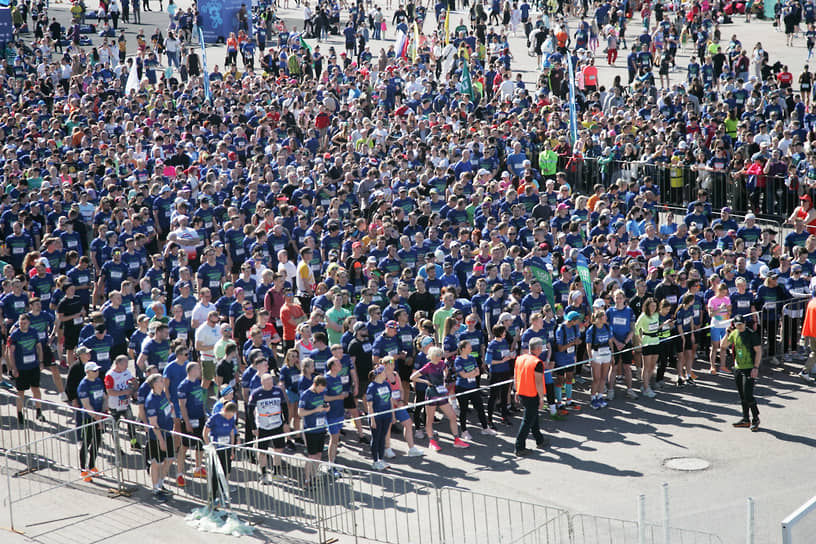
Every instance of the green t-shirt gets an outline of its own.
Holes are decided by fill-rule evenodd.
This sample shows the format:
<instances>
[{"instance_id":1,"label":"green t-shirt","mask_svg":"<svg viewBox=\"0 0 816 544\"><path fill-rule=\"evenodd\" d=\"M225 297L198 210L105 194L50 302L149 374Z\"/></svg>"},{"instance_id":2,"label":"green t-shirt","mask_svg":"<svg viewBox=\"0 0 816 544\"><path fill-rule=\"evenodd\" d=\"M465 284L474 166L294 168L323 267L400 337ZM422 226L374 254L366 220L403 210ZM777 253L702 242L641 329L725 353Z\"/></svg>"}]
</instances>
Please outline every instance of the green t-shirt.
<instances>
[{"instance_id":1,"label":"green t-shirt","mask_svg":"<svg viewBox=\"0 0 816 544\"><path fill-rule=\"evenodd\" d=\"M338 325L342 326L345 319L351 315L349 311L342 307L338 309L333 307L326 311L326 317ZM338 332L328 327L326 329L330 346L334 344L340 344L343 333Z\"/></svg>"},{"instance_id":2,"label":"green t-shirt","mask_svg":"<svg viewBox=\"0 0 816 544\"><path fill-rule=\"evenodd\" d=\"M754 367L754 357L755 359L754 347L761 345L757 335L752 331L747 329L741 333L737 330L732 330L729 334L727 338L729 342L734 344L735 364L738 369L750 369Z\"/></svg>"}]
</instances>

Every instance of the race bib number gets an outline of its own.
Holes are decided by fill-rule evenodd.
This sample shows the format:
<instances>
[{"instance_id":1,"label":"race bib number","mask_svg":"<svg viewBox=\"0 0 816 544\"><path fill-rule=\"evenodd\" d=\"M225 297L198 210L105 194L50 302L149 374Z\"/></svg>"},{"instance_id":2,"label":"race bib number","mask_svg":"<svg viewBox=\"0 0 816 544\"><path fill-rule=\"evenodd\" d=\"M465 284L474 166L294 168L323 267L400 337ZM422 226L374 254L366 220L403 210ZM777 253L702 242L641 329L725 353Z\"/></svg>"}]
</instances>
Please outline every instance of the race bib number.
<instances>
[{"instance_id":1,"label":"race bib number","mask_svg":"<svg viewBox=\"0 0 816 544\"><path fill-rule=\"evenodd\" d=\"M188 335L187 331L179 331L177 335L178 338L184 340L186 340L188 336Z\"/></svg>"},{"instance_id":2,"label":"race bib number","mask_svg":"<svg viewBox=\"0 0 816 544\"><path fill-rule=\"evenodd\" d=\"M571 346L567 348L566 352L570 354L574 353L575 349L575 346Z\"/></svg>"},{"instance_id":3,"label":"race bib number","mask_svg":"<svg viewBox=\"0 0 816 544\"><path fill-rule=\"evenodd\" d=\"M447 395L448 391L447 392L447 387L444 385L437 385L436 388L437 392L441 394Z\"/></svg>"},{"instance_id":4,"label":"race bib number","mask_svg":"<svg viewBox=\"0 0 816 544\"><path fill-rule=\"evenodd\" d=\"M26 364L31 364L36 362L36 356L33 354L29 355L25 355L23 358L23 363Z\"/></svg>"},{"instance_id":5,"label":"race bib number","mask_svg":"<svg viewBox=\"0 0 816 544\"><path fill-rule=\"evenodd\" d=\"M211 280L210 283L210 287L213 288L220 288L220 280Z\"/></svg>"},{"instance_id":6,"label":"race bib number","mask_svg":"<svg viewBox=\"0 0 816 544\"><path fill-rule=\"evenodd\" d=\"M83 322L83 317L73 318L73 324L76 325L81 325Z\"/></svg>"},{"instance_id":7,"label":"race bib number","mask_svg":"<svg viewBox=\"0 0 816 544\"><path fill-rule=\"evenodd\" d=\"M230 435L225 435L227 436L220 436L216 438L216 442L220 444L227 445L231 444L231 439Z\"/></svg>"},{"instance_id":8,"label":"race bib number","mask_svg":"<svg viewBox=\"0 0 816 544\"><path fill-rule=\"evenodd\" d=\"M192 310L188 311L185 311L184 314L185 318L190 319L192 315Z\"/></svg>"},{"instance_id":9,"label":"race bib number","mask_svg":"<svg viewBox=\"0 0 816 544\"><path fill-rule=\"evenodd\" d=\"M626 326L627 324L627 318L615 317L612 322L613 322L613 325L618 326Z\"/></svg>"},{"instance_id":10,"label":"race bib number","mask_svg":"<svg viewBox=\"0 0 816 544\"><path fill-rule=\"evenodd\" d=\"M236 256L243 256L245 252L243 248L236 248L235 252Z\"/></svg>"},{"instance_id":11,"label":"race bib number","mask_svg":"<svg viewBox=\"0 0 816 544\"><path fill-rule=\"evenodd\" d=\"M172 406L168 404L169 405L165 406L163 410L166 417L171 417L172 413Z\"/></svg>"},{"instance_id":12,"label":"race bib number","mask_svg":"<svg viewBox=\"0 0 816 544\"><path fill-rule=\"evenodd\" d=\"M13 250L13 254L17 255L18 254L23 254L25 248L21 247L14 247Z\"/></svg>"},{"instance_id":13,"label":"race bib number","mask_svg":"<svg viewBox=\"0 0 816 544\"><path fill-rule=\"evenodd\" d=\"M97 355L97 359L100 361L105 361L109 360L109 352L105 351L103 352L98 352Z\"/></svg>"},{"instance_id":14,"label":"race bib number","mask_svg":"<svg viewBox=\"0 0 816 544\"><path fill-rule=\"evenodd\" d=\"M321 426L325 426L326 422L326 420L325 416L318 416L315 421L315 425L319 427Z\"/></svg>"},{"instance_id":15,"label":"race bib number","mask_svg":"<svg viewBox=\"0 0 816 544\"><path fill-rule=\"evenodd\" d=\"M120 280L122 277L122 272L120 271L111 271L110 275L112 280L113 279L116 280Z\"/></svg>"},{"instance_id":16,"label":"race bib number","mask_svg":"<svg viewBox=\"0 0 816 544\"><path fill-rule=\"evenodd\" d=\"M467 381L468 384L473 385L476 383L476 379L474 378L468 378Z\"/></svg>"},{"instance_id":17,"label":"race bib number","mask_svg":"<svg viewBox=\"0 0 816 544\"><path fill-rule=\"evenodd\" d=\"M192 430L193 429L198 429L200 426L200 421L198 420L191 420L190 422Z\"/></svg>"},{"instance_id":18,"label":"race bib number","mask_svg":"<svg viewBox=\"0 0 816 544\"><path fill-rule=\"evenodd\" d=\"M401 398L401 391L399 390L392 390L391 394L392 398L396 400L400 400Z\"/></svg>"},{"instance_id":19,"label":"race bib number","mask_svg":"<svg viewBox=\"0 0 816 544\"><path fill-rule=\"evenodd\" d=\"M345 376L341 376L341 383L344 385L348 384L350 381L350 377L347 375L343 375Z\"/></svg>"},{"instance_id":20,"label":"race bib number","mask_svg":"<svg viewBox=\"0 0 816 544\"><path fill-rule=\"evenodd\" d=\"M611 349L608 347L600 347L597 351L600 356L610 356L611 354Z\"/></svg>"},{"instance_id":21,"label":"race bib number","mask_svg":"<svg viewBox=\"0 0 816 544\"><path fill-rule=\"evenodd\" d=\"M405 334L400 336L401 340L404 344L410 344L412 341L412 335L410 334Z\"/></svg>"},{"instance_id":22,"label":"race bib number","mask_svg":"<svg viewBox=\"0 0 816 544\"><path fill-rule=\"evenodd\" d=\"M96 390L92 392L92 394L94 399L97 400L101 399L103 397L104 391L100 390Z\"/></svg>"}]
</instances>

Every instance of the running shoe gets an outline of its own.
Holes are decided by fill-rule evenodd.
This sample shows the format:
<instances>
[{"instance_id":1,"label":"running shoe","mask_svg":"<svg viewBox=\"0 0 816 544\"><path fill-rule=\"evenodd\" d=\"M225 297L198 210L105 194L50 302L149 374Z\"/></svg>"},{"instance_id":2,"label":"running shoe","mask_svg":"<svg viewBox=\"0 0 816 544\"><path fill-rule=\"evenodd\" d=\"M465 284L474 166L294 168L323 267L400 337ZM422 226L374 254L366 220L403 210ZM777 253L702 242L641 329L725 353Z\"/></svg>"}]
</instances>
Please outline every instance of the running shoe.
<instances>
[{"instance_id":1,"label":"running shoe","mask_svg":"<svg viewBox=\"0 0 816 544\"><path fill-rule=\"evenodd\" d=\"M17 421L19 426L21 426L21 427L25 425L25 420L24 416L22 412L18 412L17 417Z\"/></svg>"},{"instance_id":2,"label":"running shoe","mask_svg":"<svg viewBox=\"0 0 816 544\"><path fill-rule=\"evenodd\" d=\"M566 409L565 405L561 404L557 410L557 414L562 415L560 416L565 416L569 415L569 411Z\"/></svg>"},{"instance_id":3,"label":"running shoe","mask_svg":"<svg viewBox=\"0 0 816 544\"><path fill-rule=\"evenodd\" d=\"M43 414L42 409L37 409L36 412L36 419L41 422L46 422L46 419Z\"/></svg>"},{"instance_id":4,"label":"running shoe","mask_svg":"<svg viewBox=\"0 0 816 544\"><path fill-rule=\"evenodd\" d=\"M408 450L407 455L409 457L418 457L424 455L424 452L419 448L415 446L413 446Z\"/></svg>"},{"instance_id":5,"label":"running shoe","mask_svg":"<svg viewBox=\"0 0 816 544\"><path fill-rule=\"evenodd\" d=\"M82 470L81 472L81 476L85 482L91 482L92 480L91 475L90 477L90 472L86 470Z\"/></svg>"},{"instance_id":6,"label":"running shoe","mask_svg":"<svg viewBox=\"0 0 816 544\"><path fill-rule=\"evenodd\" d=\"M642 395L648 398L653 398L657 396L655 392L651 389L647 389L643 391Z\"/></svg>"},{"instance_id":7,"label":"running shoe","mask_svg":"<svg viewBox=\"0 0 816 544\"><path fill-rule=\"evenodd\" d=\"M339 470L335 469L334 468L331 472L331 474L335 479L339 479L342 478L342 474Z\"/></svg>"},{"instance_id":8,"label":"running shoe","mask_svg":"<svg viewBox=\"0 0 816 544\"><path fill-rule=\"evenodd\" d=\"M4 388L5 389L11 390L15 389L14 385L10 382L7 380L3 379L0 383L0 387Z\"/></svg>"},{"instance_id":9,"label":"running shoe","mask_svg":"<svg viewBox=\"0 0 816 544\"><path fill-rule=\"evenodd\" d=\"M591 408L595 410L599 410L601 407L600 403L599 403L598 399L592 399L590 403Z\"/></svg>"},{"instance_id":10,"label":"running shoe","mask_svg":"<svg viewBox=\"0 0 816 544\"><path fill-rule=\"evenodd\" d=\"M689 375L686 379L686 384L690 386L695 386L696 384L695 379L690 376Z\"/></svg>"},{"instance_id":11,"label":"running shoe","mask_svg":"<svg viewBox=\"0 0 816 544\"><path fill-rule=\"evenodd\" d=\"M130 440L131 448L132 450L137 451L141 451L142 449L141 445L138 439L134 438Z\"/></svg>"},{"instance_id":12,"label":"running shoe","mask_svg":"<svg viewBox=\"0 0 816 544\"><path fill-rule=\"evenodd\" d=\"M425 438L425 434L423 430L418 428L418 429L415 430L414 434L414 438L417 439L421 439Z\"/></svg>"},{"instance_id":13,"label":"running shoe","mask_svg":"<svg viewBox=\"0 0 816 544\"><path fill-rule=\"evenodd\" d=\"M385 469L385 463L381 461L376 461L372 464L372 468L375 470L380 471Z\"/></svg>"},{"instance_id":14,"label":"running shoe","mask_svg":"<svg viewBox=\"0 0 816 544\"><path fill-rule=\"evenodd\" d=\"M600 397L597 399L602 409L608 406L608 404L606 400L602 397Z\"/></svg>"},{"instance_id":15,"label":"running shoe","mask_svg":"<svg viewBox=\"0 0 816 544\"><path fill-rule=\"evenodd\" d=\"M750 429L752 432L756 432L759 430L760 422L759 418L757 418L753 420L751 424Z\"/></svg>"},{"instance_id":16,"label":"running shoe","mask_svg":"<svg viewBox=\"0 0 816 544\"><path fill-rule=\"evenodd\" d=\"M713 367L711 369L710 367L709 373L712 375L717 375L717 369Z\"/></svg>"},{"instance_id":17,"label":"running shoe","mask_svg":"<svg viewBox=\"0 0 816 544\"><path fill-rule=\"evenodd\" d=\"M273 483L273 480L268 473L264 473L262 477L261 483L265 485L269 485Z\"/></svg>"},{"instance_id":18,"label":"running shoe","mask_svg":"<svg viewBox=\"0 0 816 544\"><path fill-rule=\"evenodd\" d=\"M202 467L201 468L197 468L193 473L193 477L196 478L205 478L207 477L207 473L206 468Z\"/></svg>"},{"instance_id":19,"label":"running shoe","mask_svg":"<svg viewBox=\"0 0 816 544\"><path fill-rule=\"evenodd\" d=\"M183 475L179 475L176 479L176 482L179 487L185 487L186 483L185 479L184 479Z\"/></svg>"},{"instance_id":20,"label":"running shoe","mask_svg":"<svg viewBox=\"0 0 816 544\"><path fill-rule=\"evenodd\" d=\"M493 436L497 435L497 431L494 429L487 427L489 428L486 428L482 429L481 434L484 435Z\"/></svg>"},{"instance_id":21,"label":"running shoe","mask_svg":"<svg viewBox=\"0 0 816 544\"><path fill-rule=\"evenodd\" d=\"M687 378L689 380L696 380L698 377L692 370Z\"/></svg>"},{"instance_id":22,"label":"running shoe","mask_svg":"<svg viewBox=\"0 0 816 544\"><path fill-rule=\"evenodd\" d=\"M429 446L432 450L437 451L437 452L441 450L441 448L435 439L431 439L429 442Z\"/></svg>"},{"instance_id":23,"label":"running shoe","mask_svg":"<svg viewBox=\"0 0 816 544\"><path fill-rule=\"evenodd\" d=\"M468 431L464 431L461 435L461 439L466 441L470 441L472 440L472 436L471 435Z\"/></svg>"},{"instance_id":24,"label":"running shoe","mask_svg":"<svg viewBox=\"0 0 816 544\"><path fill-rule=\"evenodd\" d=\"M614 389L609 389L607 392L607 400L612 401L610 400L614 400L615 396L615 392Z\"/></svg>"},{"instance_id":25,"label":"running shoe","mask_svg":"<svg viewBox=\"0 0 816 544\"><path fill-rule=\"evenodd\" d=\"M153 493L153 498L158 502L167 502L168 498L169 497L160 490L154 490Z\"/></svg>"},{"instance_id":26,"label":"running shoe","mask_svg":"<svg viewBox=\"0 0 816 544\"><path fill-rule=\"evenodd\" d=\"M519 457L523 457L531 455L533 453L532 450L525 448L518 448L516 449L515 450L515 455Z\"/></svg>"},{"instance_id":27,"label":"running shoe","mask_svg":"<svg viewBox=\"0 0 816 544\"><path fill-rule=\"evenodd\" d=\"M683 388L685 385L685 383L683 379L682 378L678 378L676 384L677 387L679 388Z\"/></svg>"},{"instance_id":28,"label":"running shoe","mask_svg":"<svg viewBox=\"0 0 816 544\"><path fill-rule=\"evenodd\" d=\"M551 420L558 421L562 421L567 419L566 414L562 414L557 411L554 413L549 413L549 417Z\"/></svg>"},{"instance_id":29,"label":"running shoe","mask_svg":"<svg viewBox=\"0 0 816 544\"><path fill-rule=\"evenodd\" d=\"M582 408L580 404L579 404L575 401L571 399L567 401L567 409L569 410L576 411L580 411Z\"/></svg>"},{"instance_id":30,"label":"running shoe","mask_svg":"<svg viewBox=\"0 0 816 544\"><path fill-rule=\"evenodd\" d=\"M627 389L626 393L625 393L628 398L632 400L635 400L639 398L637 393L635 391L631 389Z\"/></svg>"},{"instance_id":31,"label":"running shoe","mask_svg":"<svg viewBox=\"0 0 816 544\"><path fill-rule=\"evenodd\" d=\"M393 450L392 448L386 448L384 451L384 457L387 459L392 459L396 457L396 455Z\"/></svg>"},{"instance_id":32,"label":"running shoe","mask_svg":"<svg viewBox=\"0 0 816 544\"><path fill-rule=\"evenodd\" d=\"M540 449L545 449L549 447L550 445L550 441L547 437L542 437L542 439L536 442L537 448Z\"/></svg>"},{"instance_id":33,"label":"running shoe","mask_svg":"<svg viewBox=\"0 0 816 544\"><path fill-rule=\"evenodd\" d=\"M751 426L751 422L747 419L742 419L732 424L733 427L738 428L747 428Z\"/></svg>"},{"instance_id":34,"label":"running shoe","mask_svg":"<svg viewBox=\"0 0 816 544\"><path fill-rule=\"evenodd\" d=\"M719 372L725 374L732 374L732 370L731 370L724 366L722 366L719 368Z\"/></svg>"},{"instance_id":35,"label":"running shoe","mask_svg":"<svg viewBox=\"0 0 816 544\"><path fill-rule=\"evenodd\" d=\"M459 437L458 437L454 439L454 447L457 448L468 448L470 445Z\"/></svg>"},{"instance_id":36,"label":"running shoe","mask_svg":"<svg viewBox=\"0 0 816 544\"><path fill-rule=\"evenodd\" d=\"M99 475L101 474L99 470L95 467L94 467L90 469L90 471L94 476Z\"/></svg>"},{"instance_id":37,"label":"running shoe","mask_svg":"<svg viewBox=\"0 0 816 544\"><path fill-rule=\"evenodd\" d=\"M61 393L60 393L59 397L62 402L67 402L68 400L68 398L67 393L63 392Z\"/></svg>"}]
</instances>

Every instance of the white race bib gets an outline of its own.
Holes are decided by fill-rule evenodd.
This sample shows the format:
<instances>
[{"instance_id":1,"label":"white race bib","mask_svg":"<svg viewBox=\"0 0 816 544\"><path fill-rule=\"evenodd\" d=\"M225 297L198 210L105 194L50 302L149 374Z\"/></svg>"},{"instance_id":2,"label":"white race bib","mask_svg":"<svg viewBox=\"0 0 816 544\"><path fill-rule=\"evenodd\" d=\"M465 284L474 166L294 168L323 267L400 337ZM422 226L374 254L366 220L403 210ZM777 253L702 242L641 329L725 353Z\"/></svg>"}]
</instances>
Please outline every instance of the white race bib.
<instances>
[{"instance_id":1,"label":"white race bib","mask_svg":"<svg viewBox=\"0 0 816 544\"><path fill-rule=\"evenodd\" d=\"M391 395L392 398L396 400L400 400L401 398L401 390L392 390Z\"/></svg>"},{"instance_id":2,"label":"white race bib","mask_svg":"<svg viewBox=\"0 0 816 544\"><path fill-rule=\"evenodd\" d=\"M198 429L200 425L200 421L196 419L190 421L191 427L193 429Z\"/></svg>"},{"instance_id":3,"label":"white race bib","mask_svg":"<svg viewBox=\"0 0 816 544\"><path fill-rule=\"evenodd\" d=\"M231 436L229 435L225 435L227 436L223 436L217 437L216 442L220 444L229 445L231 442Z\"/></svg>"},{"instance_id":4,"label":"white race bib","mask_svg":"<svg viewBox=\"0 0 816 544\"><path fill-rule=\"evenodd\" d=\"M210 287L213 288L220 288L220 280L211 280L210 283Z\"/></svg>"},{"instance_id":5,"label":"white race bib","mask_svg":"<svg viewBox=\"0 0 816 544\"><path fill-rule=\"evenodd\" d=\"M93 390L92 393L94 399L97 400L102 398L104 394L104 391L100 390Z\"/></svg>"},{"instance_id":6,"label":"white race bib","mask_svg":"<svg viewBox=\"0 0 816 544\"><path fill-rule=\"evenodd\" d=\"M81 325L83 322L83 317L73 318L73 324L77 325Z\"/></svg>"},{"instance_id":7,"label":"white race bib","mask_svg":"<svg viewBox=\"0 0 816 544\"><path fill-rule=\"evenodd\" d=\"M169 403L164 409L164 413L166 417L170 417L172 414L172 407Z\"/></svg>"},{"instance_id":8,"label":"white race bib","mask_svg":"<svg viewBox=\"0 0 816 544\"><path fill-rule=\"evenodd\" d=\"M616 317L614 317L612 323L613 321L613 325L620 326L626 326L628 321L626 318Z\"/></svg>"},{"instance_id":9,"label":"white race bib","mask_svg":"<svg viewBox=\"0 0 816 544\"><path fill-rule=\"evenodd\" d=\"M575 346L571 346L567 348L566 352L570 354L574 353L575 349Z\"/></svg>"},{"instance_id":10,"label":"white race bib","mask_svg":"<svg viewBox=\"0 0 816 544\"><path fill-rule=\"evenodd\" d=\"M97 352L97 359L100 361L108 361L110 356L109 352L105 351L103 352Z\"/></svg>"},{"instance_id":11,"label":"white race bib","mask_svg":"<svg viewBox=\"0 0 816 544\"><path fill-rule=\"evenodd\" d=\"M26 248L20 247L14 247L13 250L13 254L17 255L18 254L23 254L25 249Z\"/></svg>"},{"instance_id":12,"label":"white race bib","mask_svg":"<svg viewBox=\"0 0 816 544\"><path fill-rule=\"evenodd\" d=\"M318 416L316 419L315 424L317 427L324 426L325 426L326 422L326 420L325 416Z\"/></svg>"},{"instance_id":13,"label":"white race bib","mask_svg":"<svg viewBox=\"0 0 816 544\"><path fill-rule=\"evenodd\" d=\"M347 375L343 375L345 376L341 376L341 383L345 385L346 384L348 384L350 380L350 377Z\"/></svg>"},{"instance_id":14,"label":"white race bib","mask_svg":"<svg viewBox=\"0 0 816 544\"><path fill-rule=\"evenodd\" d=\"M33 354L29 355L27 355L23 356L23 363L26 364L30 364L36 362L36 356Z\"/></svg>"},{"instance_id":15,"label":"white race bib","mask_svg":"<svg viewBox=\"0 0 816 544\"><path fill-rule=\"evenodd\" d=\"M235 251L236 256L241 256L245 253L243 248L236 248Z\"/></svg>"},{"instance_id":16,"label":"white race bib","mask_svg":"<svg viewBox=\"0 0 816 544\"><path fill-rule=\"evenodd\" d=\"M435 387L438 393L447 395L448 391L447 392L447 387L444 385L439 385Z\"/></svg>"}]
</instances>

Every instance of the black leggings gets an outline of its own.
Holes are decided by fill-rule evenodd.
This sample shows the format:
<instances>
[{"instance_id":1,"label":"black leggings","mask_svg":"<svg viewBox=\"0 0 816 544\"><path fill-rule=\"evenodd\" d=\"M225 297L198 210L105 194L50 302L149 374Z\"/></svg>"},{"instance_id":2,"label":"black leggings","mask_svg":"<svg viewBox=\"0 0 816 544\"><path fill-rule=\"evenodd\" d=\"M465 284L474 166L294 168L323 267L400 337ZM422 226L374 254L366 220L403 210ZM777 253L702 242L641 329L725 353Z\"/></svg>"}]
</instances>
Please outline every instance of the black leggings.
<instances>
[{"instance_id":1,"label":"black leggings","mask_svg":"<svg viewBox=\"0 0 816 544\"><path fill-rule=\"evenodd\" d=\"M492 426L493 420L493 415L496 401L498 401L501 414L504 419L509 419L510 415L506 402L510 386L509 382L505 384L491 388L489 397L487 418ZM490 380L491 385L509 380L513 375L508 372L502 373L491 373Z\"/></svg>"},{"instance_id":2,"label":"black leggings","mask_svg":"<svg viewBox=\"0 0 816 544\"><path fill-rule=\"evenodd\" d=\"M777 352L777 343L778 319L762 319L762 325L764 334L767 335L768 355L770 357L775 357Z\"/></svg>"},{"instance_id":3,"label":"black leggings","mask_svg":"<svg viewBox=\"0 0 816 544\"><path fill-rule=\"evenodd\" d=\"M426 418L425 413L425 405L415 406L413 410L413 415L414 427L417 429L421 429L425 427ZM426 400L426 390L417 388L415 391L415 403L420 403Z\"/></svg>"},{"instance_id":4,"label":"black leggings","mask_svg":"<svg viewBox=\"0 0 816 544\"><path fill-rule=\"evenodd\" d=\"M784 316L783 319L782 335L783 345L783 353L788 353L797 349L799 342L799 330L801 323L801 318L797 317Z\"/></svg>"},{"instance_id":5,"label":"black leggings","mask_svg":"<svg viewBox=\"0 0 816 544\"><path fill-rule=\"evenodd\" d=\"M81 442L80 449L80 468L83 470L96 468L96 459L102 438L102 430L99 422L93 425L84 427L80 430L80 438Z\"/></svg>"},{"instance_id":6,"label":"black leggings","mask_svg":"<svg viewBox=\"0 0 816 544\"><path fill-rule=\"evenodd\" d=\"M759 413L756 401L753 392L755 383L755 379L750 377L752 369L735 369L735 378L738 392L740 397L743 415L743 419L748 420L750 412L754 420L759 419Z\"/></svg>"},{"instance_id":7,"label":"black leggings","mask_svg":"<svg viewBox=\"0 0 816 544\"><path fill-rule=\"evenodd\" d=\"M459 424L462 433L467 429L467 420L469 405L472 403L483 429L487 428L487 421L481 395L480 389L473 389L469 390L464 388L456 387L455 391L458 396L459 408Z\"/></svg>"}]
</instances>

